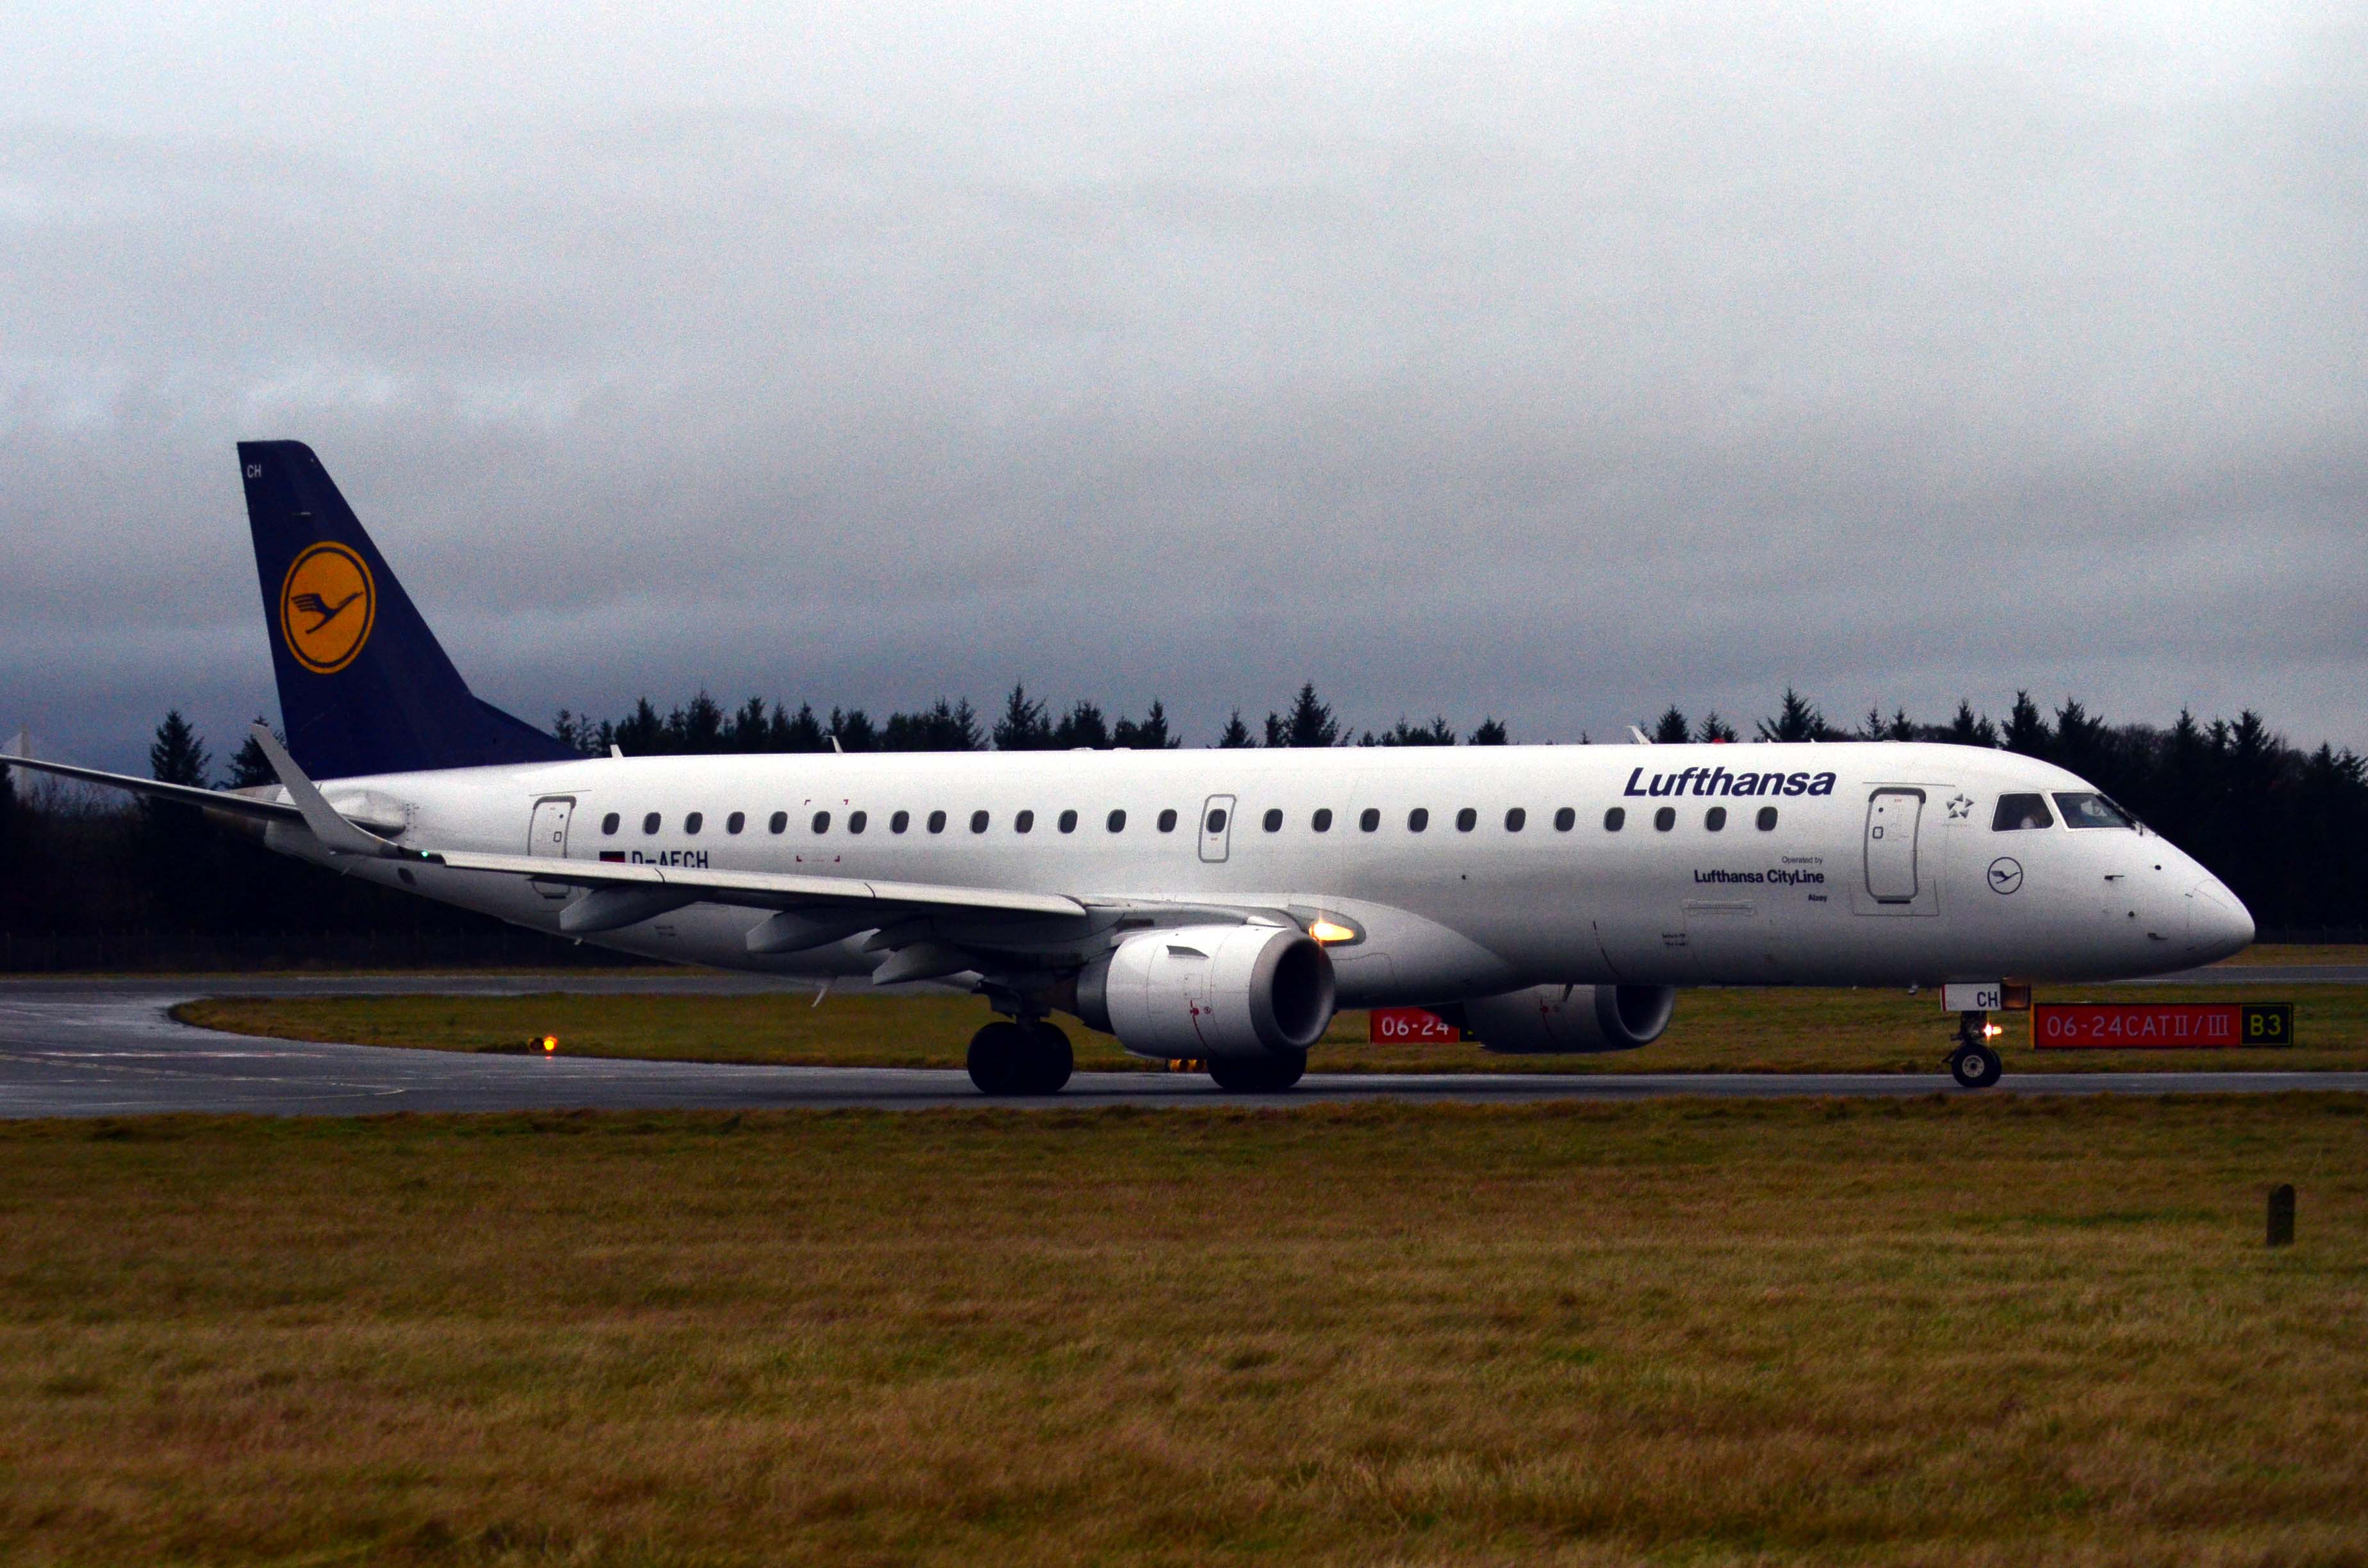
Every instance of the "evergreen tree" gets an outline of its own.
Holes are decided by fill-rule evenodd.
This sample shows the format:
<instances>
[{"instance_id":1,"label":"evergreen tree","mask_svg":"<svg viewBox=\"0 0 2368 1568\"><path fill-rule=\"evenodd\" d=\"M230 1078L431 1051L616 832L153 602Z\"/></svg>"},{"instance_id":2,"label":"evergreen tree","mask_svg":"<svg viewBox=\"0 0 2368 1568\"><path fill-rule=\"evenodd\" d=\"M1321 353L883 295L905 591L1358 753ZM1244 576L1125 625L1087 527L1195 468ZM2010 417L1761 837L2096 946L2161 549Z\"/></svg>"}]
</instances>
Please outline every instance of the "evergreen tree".
<instances>
[{"instance_id":1,"label":"evergreen tree","mask_svg":"<svg viewBox=\"0 0 2368 1568\"><path fill-rule=\"evenodd\" d=\"M723 752L724 715L721 707L704 688L700 688L687 706L676 709L668 716L666 725L667 749L674 755L712 755Z\"/></svg>"},{"instance_id":2,"label":"evergreen tree","mask_svg":"<svg viewBox=\"0 0 2368 1568\"><path fill-rule=\"evenodd\" d=\"M1437 746L1456 744L1458 737L1453 728L1443 716L1435 716L1433 720L1423 725L1412 725L1402 717L1390 730L1376 735L1369 731L1359 744L1368 745L1393 746Z\"/></svg>"},{"instance_id":3,"label":"evergreen tree","mask_svg":"<svg viewBox=\"0 0 2368 1568\"><path fill-rule=\"evenodd\" d=\"M1054 727L1053 744L1058 749L1091 748L1107 750L1111 744L1110 734L1102 711L1096 704L1081 699L1074 704Z\"/></svg>"},{"instance_id":4,"label":"evergreen tree","mask_svg":"<svg viewBox=\"0 0 2368 1568\"><path fill-rule=\"evenodd\" d=\"M1330 706L1321 701L1311 680L1304 683L1295 698L1288 715L1270 713L1266 721L1266 744L1270 747L1311 748L1334 746L1340 742L1340 727Z\"/></svg>"},{"instance_id":5,"label":"evergreen tree","mask_svg":"<svg viewBox=\"0 0 2368 1568\"><path fill-rule=\"evenodd\" d=\"M1687 744L1691 738L1691 728L1684 713L1673 702L1647 732L1655 744Z\"/></svg>"},{"instance_id":6,"label":"evergreen tree","mask_svg":"<svg viewBox=\"0 0 2368 1568\"><path fill-rule=\"evenodd\" d=\"M1736 728L1725 721L1713 710L1705 716L1695 737L1702 743L1735 743L1739 737Z\"/></svg>"},{"instance_id":7,"label":"evergreen tree","mask_svg":"<svg viewBox=\"0 0 2368 1568\"><path fill-rule=\"evenodd\" d=\"M1762 742L1804 742L1827 738L1829 732L1820 711L1788 685L1782 699L1778 715L1758 722L1757 732Z\"/></svg>"},{"instance_id":8,"label":"evergreen tree","mask_svg":"<svg viewBox=\"0 0 2368 1568\"><path fill-rule=\"evenodd\" d=\"M250 731L231 761L228 786L233 790L278 783L278 775L258 742ZM285 736L274 727L273 733L284 744ZM267 722L261 714L255 721L259 724Z\"/></svg>"},{"instance_id":9,"label":"evergreen tree","mask_svg":"<svg viewBox=\"0 0 2368 1568\"><path fill-rule=\"evenodd\" d=\"M724 722L723 737L723 750L734 754L753 754L769 751L772 725L763 698L752 696Z\"/></svg>"},{"instance_id":10,"label":"evergreen tree","mask_svg":"<svg viewBox=\"0 0 2368 1568\"><path fill-rule=\"evenodd\" d=\"M867 712L860 708L842 710L834 706L829 720L830 737L837 743L836 749L848 753L868 753L880 749L878 731Z\"/></svg>"},{"instance_id":11,"label":"evergreen tree","mask_svg":"<svg viewBox=\"0 0 2368 1568\"><path fill-rule=\"evenodd\" d=\"M1987 716L1976 716L1968 700L1961 699L1957 711L1942 737L1952 744L1995 748L1998 744L1998 728Z\"/></svg>"},{"instance_id":12,"label":"evergreen tree","mask_svg":"<svg viewBox=\"0 0 2368 1568\"><path fill-rule=\"evenodd\" d=\"M803 704L795 716L785 716L780 707L775 706L769 723L768 749L774 752L806 754L826 752L832 749L823 725L809 704Z\"/></svg>"},{"instance_id":13,"label":"evergreen tree","mask_svg":"<svg viewBox=\"0 0 2368 1568\"><path fill-rule=\"evenodd\" d=\"M2018 754L2045 759L2051 756L2052 734L2045 719L2026 690L2019 690L2001 736L2003 748Z\"/></svg>"},{"instance_id":14,"label":"evergreen tree","mask_svg":"<svg viewBox=\"0 0 2368 1568\"><path fill-rule=\"evenodd\" d=\"M910 713L893 712L882 732L881 749L888 751L971 751L980 749L981 742L975 714L966 699L956 705L940 697L929 708Z\"/></svg>"},{"instance_id":15,"label":"evergreen tree","mask_svg":"<svg viewBox=\"0 0 2368 1568\"><path fill-rule=\"evenodd\" d=\"M1486 716L1469 736L1469 744L1476 745L1504 745L1509 744L1509 733L1506 724L1491 716Z\"/></svg>"},{"instance_id":16,"label":"evergreen tree","mask_svg":"<svg viewBox=\"0 0 2368 1568\"><path fill-rule=\"evenodd\" d=\"M1016 684L1007 699L1005 711L993 729L994 748L1000 751L1027 751L1050 749L1053 744L1053 733L1044 702L1029 699L1023 684Z\"/></svg>"},{"instance_id":17,"label":"evergreen tree","mask_svg":"<svg viewBox=\"0 0 2368 1568\"><path fill-rule=\"evenodd\" d=\"M666 722L656 711L648 696L638 699L633 712L615 726L611 742L629 756L668 755L671 749L668 744Z\"/></svg>"},{"instance_id":18,"label":"evergreen tree","mask_svg":"<svg viewBox=\"0 0 2368 1568\"><path fill-rule=\"evenodd\" d=\"M203 788L208 786L211 757L202 741L177 709L172 709L156 729L148 753L153 776L157 781Z\"/></svg>"},{"instance_id":19,"label":"evergreen tree","mask_svg":"<svg viewBox=\"0 0 2368 1568\"><path fill-rule=\"evenodd\" d=\"M1115 746L1123 749L1171 749L1180 744L1180 738L1172 738L1163 703L1155 698L1145 718L1140 722L1121 717L1114 725L1112 740Z\"/></svg>"},{"instance_id":20,"label":"evergreen tree","mask_svg":"<svg viewBox=\"0 0 2368 1568\"><path fill-rule=\"evenodd\" d=\"M1255 742L1238 710L1235 709L1214 745L1221 749L1238 749L1251 747Z\"/></svg>"}]
</instances>

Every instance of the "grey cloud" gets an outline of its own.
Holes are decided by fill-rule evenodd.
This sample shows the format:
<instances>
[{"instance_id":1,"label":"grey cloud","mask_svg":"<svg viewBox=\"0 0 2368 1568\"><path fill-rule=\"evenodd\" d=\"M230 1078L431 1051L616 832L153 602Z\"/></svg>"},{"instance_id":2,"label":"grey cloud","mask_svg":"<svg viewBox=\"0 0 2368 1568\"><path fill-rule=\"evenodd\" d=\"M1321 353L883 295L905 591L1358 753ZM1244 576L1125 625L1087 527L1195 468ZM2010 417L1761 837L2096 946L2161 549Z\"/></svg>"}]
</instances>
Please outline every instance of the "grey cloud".
<instances>
[{"instance_id":1,"label":"grey cloud","mask_svg":"<svg viewBox=\"0 0 2368 1568\"><path fill-rule=\"evenodd\" d=\"M1030 21L1030 47L925 13L757 68L684 45L636 87L609 44L471 62L411 90L383 63L308 137L287 110L192 100L80 123L62 108L0 130L0 694L87 755L120 760L177 690L221 732L269 696L228 444L241 436L298 435L319 449L481 690L530 715L711 687L886 706L1008 686L1172 706L1199 732L1312 676L1360 722L1496 711L1529 738L1602 736L1670 699L1748 716L1793 680L1838 710L2078 693L2116 718L2257 703L2298 738L2368 744L2359 638L2368 167L2362 27L2282 11L2107 12L2075 28L2039 12L1850 13L1827 23L1749 6L1554 22L1411 12L1350 42L1299 19L1135 43L1118 22ZM513 113L453 111L495 63L519 79ZM688 85L704 62L734 86L721 97Z\"/></svg>"}]
</instances>

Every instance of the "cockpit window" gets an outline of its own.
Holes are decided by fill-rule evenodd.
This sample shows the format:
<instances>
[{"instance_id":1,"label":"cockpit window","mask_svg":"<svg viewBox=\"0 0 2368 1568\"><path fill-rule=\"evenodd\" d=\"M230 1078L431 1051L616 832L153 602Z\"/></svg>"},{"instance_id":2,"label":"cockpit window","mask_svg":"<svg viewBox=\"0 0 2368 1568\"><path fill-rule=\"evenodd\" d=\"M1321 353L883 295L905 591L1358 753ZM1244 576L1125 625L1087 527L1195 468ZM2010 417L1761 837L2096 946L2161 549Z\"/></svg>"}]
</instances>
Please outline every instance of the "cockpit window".
<instances>
[{"instance_id":1,"label":"cockpit window","mask_svg":"<svg viewBox=\"0 0 2368 1568\"><path fill-rule=\"evenodd\" d=\"M2067 827L2078 829L2100 828L2135 828L2135 820L2103 794L2084 792L2057 792L2054 797Z\"/></svg>"},{"instance_id":2,"label":"cockpit window","mask_svg":"<svg viewBox=\"0 0 2368 1568\"><path fill-rule=\"evenodd\" d=\"M1994 831L2009 831L2049 828L2055 823L2043 796L2037 793L2002 794L1997 802L1993 824Z\"/></svg>"}]
</instances>

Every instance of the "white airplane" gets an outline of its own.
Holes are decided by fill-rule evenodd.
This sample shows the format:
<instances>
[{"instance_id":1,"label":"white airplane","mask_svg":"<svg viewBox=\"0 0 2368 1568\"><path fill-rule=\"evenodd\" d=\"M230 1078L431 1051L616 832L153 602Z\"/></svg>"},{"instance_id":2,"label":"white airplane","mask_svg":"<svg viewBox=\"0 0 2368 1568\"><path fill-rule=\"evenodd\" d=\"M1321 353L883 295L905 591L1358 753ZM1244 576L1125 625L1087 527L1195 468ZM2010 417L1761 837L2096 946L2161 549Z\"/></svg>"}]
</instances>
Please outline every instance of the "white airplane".
<instances>
[{"instance_id":1,"label":"white airplane","mask_svg":"<svg viewBox=\"0 0 2368 1568\"><path fill-rule=\"evenodd\" d=\"M1498 1051L1595 1052L1644 1047L1662 1033L1684 986L1935 985L1961 1015L1951 1068L1969 1088L1999 1076L1987 1016L2004 983L2134 977L2216 960L2246 947L2255 927L2238 898L2197 863L2066 769L1993 749L1907 743L586 757L473 698L310 449L289 441L239 447L288 741L255 729L282 782L240 792L196 790L21 756L13 765L199 805L256 830L273 850L528 926L648 957L805 978L966 986L999 1014L970 1044L970 1075L987 1095L1053 1093L1071 1075L1071 1046L1049 1016L1069 1014L1143 1058L1197 1060L1229 1090L1288 1089L1338 1007L1431 1006Z\"/></svg>"}]
</instances>

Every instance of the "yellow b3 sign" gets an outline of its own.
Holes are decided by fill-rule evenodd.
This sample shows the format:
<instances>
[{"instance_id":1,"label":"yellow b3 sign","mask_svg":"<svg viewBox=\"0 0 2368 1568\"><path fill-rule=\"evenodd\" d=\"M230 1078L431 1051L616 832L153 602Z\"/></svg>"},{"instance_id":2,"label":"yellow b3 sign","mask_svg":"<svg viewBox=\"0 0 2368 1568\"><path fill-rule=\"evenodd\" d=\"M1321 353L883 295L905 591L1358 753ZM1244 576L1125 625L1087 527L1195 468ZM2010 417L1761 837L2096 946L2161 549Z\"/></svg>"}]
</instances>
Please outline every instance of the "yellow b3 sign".
<instances>
[{"instance_id":1,"label":"yellow b3 sign","mask_svg":"<svg viewBox=\"0 0 2368 1568\"><path fill-rule=\"evenodd\" d=\"M2294 1005L2289 1003L2244 1005L2240 1010L2240 1035L2243 1045L2263 1047L2290 1045L2294 1039Z\"/></svg>"}]
</instances>

